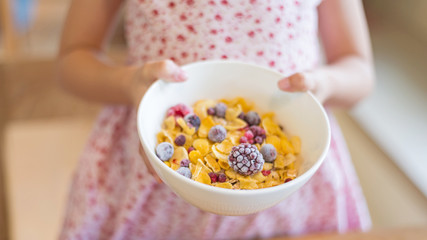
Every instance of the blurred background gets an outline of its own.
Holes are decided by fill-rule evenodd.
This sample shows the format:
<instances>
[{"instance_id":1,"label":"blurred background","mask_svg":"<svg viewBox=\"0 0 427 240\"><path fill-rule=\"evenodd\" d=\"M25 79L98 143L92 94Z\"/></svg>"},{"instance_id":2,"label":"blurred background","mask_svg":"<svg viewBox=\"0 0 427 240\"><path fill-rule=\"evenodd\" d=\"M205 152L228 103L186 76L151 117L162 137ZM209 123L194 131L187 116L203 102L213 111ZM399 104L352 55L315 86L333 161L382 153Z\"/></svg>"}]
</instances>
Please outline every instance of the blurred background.
<instances>
[{"instance_id":1,"label":"blurred background","mask_svg":"<svg viewBox=\"0 0 427 240\"><path fill-rule=\"evenodd\" d=\"M55 61L61 29L70 0L0 0L0 239L56 239L61 223L72 173L99 110L102 106L78 99L62 91L55 82ZM349 112L338 110L334 112L340 122L371 212L374 236L385 234L411 236L417 239L426 239L427 219L427 27L427 0L394 1L378 0L365 0L364 4L370 30L376 66L377 86L373 95ZM123 35L123 28L118 28L109 53L117 62L124 62L126 55L126 45Z\"/></svg>"}]
</instances>

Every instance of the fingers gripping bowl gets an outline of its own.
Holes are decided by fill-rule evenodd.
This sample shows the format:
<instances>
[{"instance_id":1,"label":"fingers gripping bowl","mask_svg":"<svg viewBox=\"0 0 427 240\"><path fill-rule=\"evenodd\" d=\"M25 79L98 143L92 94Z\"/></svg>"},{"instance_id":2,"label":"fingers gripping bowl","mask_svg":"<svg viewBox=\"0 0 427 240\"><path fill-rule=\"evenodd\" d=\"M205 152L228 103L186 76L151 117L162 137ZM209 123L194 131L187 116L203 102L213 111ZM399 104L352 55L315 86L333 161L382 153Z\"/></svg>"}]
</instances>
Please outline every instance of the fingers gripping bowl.
<instances>
[{"instance_id":1,"label":"fingers gripping bowl","mask_svg":"<svg viewBox=\"0 0 427 240\"><path fill-rule=\"evenodd\" d=\"M329 122L322 106L310 93L288 93L280 91L277 87L277 81L283 77L280 73L269 69L250 64L230 61L208 61L190 64L183 67L189 78L185 83L166 83L162 81L155 82L146 93L138 108L137 121L138 131L143 148L151 164L160 177L175 193L188 202L206 211L224 215L245 215L257 212L273 206L288 197L306 183L318 169L325 157L329 147L330 137L330 131ZM300 156L304 160L298 171L298 175L293 181L273 187L253 190L236 190L219 188L203 184L184 177L166 165L156 156L155 149L158 143L156 135L160 130L166 112L168 108L179 103L184 103L190 106L200 99L209 99L232 98L239 96L254 102L262 112L275 112L277 121L285 127L287 132L300 137L302 143Z\"/></svg>"}]
</instances>

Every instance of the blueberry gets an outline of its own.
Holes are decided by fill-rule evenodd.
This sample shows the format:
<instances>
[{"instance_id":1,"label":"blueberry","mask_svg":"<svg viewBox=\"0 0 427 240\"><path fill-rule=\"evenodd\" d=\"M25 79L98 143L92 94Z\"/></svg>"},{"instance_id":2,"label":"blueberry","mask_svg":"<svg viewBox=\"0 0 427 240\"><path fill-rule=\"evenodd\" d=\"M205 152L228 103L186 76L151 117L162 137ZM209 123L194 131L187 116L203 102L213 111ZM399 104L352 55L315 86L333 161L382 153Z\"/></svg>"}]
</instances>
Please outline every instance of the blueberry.
<instances>
[{"instance_id":1,"label":"blueberry","mask_svg":"<svg viewBox=\"0 0 427 240\"><path fill-rule=\"evenodd\" d=\"M178 146L182 146L184 145L186 141L186 137L185 136L181 134L182 135L179 135L175 138L174 143Z\"/></svg>"},{"instance_id":2,"label":"blueberry","mask_svg":"<svg viewBox=\"0 0 427 240\"><path fill-rule=\"evenodd\" d=\"M193 114L189 114L185 116L184 120L186 121L187 125L189 125L191 127L195 127L197 131L200 126L201 122L199 117L197 115Z\"/></svg>"},{"instance_id":3,"label":"blueberry","mask_svg":"<svg viewBox=\"0 0 427 240\"><path fill-rule=\"evenodd\" d=\"M208 115L215 115L216 111L215 113L215 108L211 107L212 108L208 108L207 111Z\"/></svg>"},{"instance_id":4,"label":"blueberry","mask_svg":"<svg viewBox=\"0 0 427 240\"><path fill-rule=\"evenodd\" d=\"M189 159L182 159L180 163L180 166L183 167L189 167L189 163L190 163Z\"/></svg>"},{"instance_id":5,"label":"blueberry","mask_svg":"<svg viewBox=\"0 0 427 240\"><path fill-rule=\"evenodd\" d=\"M227 133L226 129L222 126L221 125L217 125L213 127L209 130L208 136L209 140L210 140L214 142L222 142L226 137Z\"/></svg>"},{"instance_id":6,"label":"blueberry","mask_svg":"<svg viewBox=\"0 0 427 240\"><path fill-rule=\"evenodd\" d=\"M244 119L250 126L259 125L261 121L260 117L257 112L253 111L249 111L245 116Z\"/></svg>"},{"instance_id":7,"label":"blueberry","mask_svg":"<svg viewBox=\"0 0 427 240\"><path fill-rule=\"evenodd\" d=\"M223 117L225 117L226 109L227 111L227 106L223 103L218 103L215 107L215 112L217 117L225 118Z\"/></svg>"},{"instance_id":8,"label":"blueberry","mask_svg":"<svg viewBox=\"0 0 427 240\"><path fill-rule=\"evenodd\" d=\"M160 160L164 161L168 161L173 155L174 151L174 147L170 143L166 142L161 142L156 148L156 154L160 159Z\"/></svg>"},{"instance_id":9,"label":"blueberry","mask_svg":"<svg viewBox=\"0 0 427 240\"><path fill-rule=\"evenodd\" d=\"M260 151L263 156L263 157L266 162L272 162L276 159L277 155L277 152L275 148L272 144L265 144L261 147Z\"/></svg>"},{"instance_id":10,"label":"blueberry","mask_svg":"<svg viewBox=\"0 0 427 240\"><path fill-rule=\"evenodd\" d=\"M181 167L177 170L176 171L176 172L184 176L185 177L190 178L191 180L192 174L189 168L185 167Z\"/></svg>"}]
</instances>

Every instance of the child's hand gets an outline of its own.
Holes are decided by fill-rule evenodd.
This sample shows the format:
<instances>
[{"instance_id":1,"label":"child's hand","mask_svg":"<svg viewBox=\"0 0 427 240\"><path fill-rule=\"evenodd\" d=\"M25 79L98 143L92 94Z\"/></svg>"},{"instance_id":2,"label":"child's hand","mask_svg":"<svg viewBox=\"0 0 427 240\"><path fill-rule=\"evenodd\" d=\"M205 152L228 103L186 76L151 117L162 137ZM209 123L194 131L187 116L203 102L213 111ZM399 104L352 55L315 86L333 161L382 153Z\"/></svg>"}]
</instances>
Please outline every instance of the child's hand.
<instances>
[{"instance_id":1,"label":"child's hand","mask_svg":"<svg viewBox=\"0 0 427 240\"><path fill-rule=\"evenodd\" d=\"M134 106L136 107L140 104L141 99L149 87L155 80L160 79L171 82L181 82L186 81L187 77L184 71L177 65L173 61L169 60L162 60L164 61L147 62L141 67L136 67L133 71L131 82L129 89L129 94L131 95ZM147 170L153 175L156 180L160 183L162 182L154 170L150 163L140 144L139 146L139 151L142 159L147 166Z\"/></svg>"},{"instance_id":2,"label":"child's hand","mask_svg":"<svg viewBox=\"0 0 427 240\"><path fill-rule=\"evenodd\" d=\"M319 75L321 73L311 72L305 72L303 73L296 73L288 77L282 79L278 82L278 86L281 90L289 92L294 92L311 91L322 104L323 104L326 99L326 86L320 81L323 76Z\"/></svg>"},{"instance_id":3,"label":"child's hand","mask_svg":"<svg viewBox=\"0 0 427 240\"><path fill-rule=\"evenodd\" d=\"M132 97L134 106L138 106L142 97L146 91L153 82L158 79L162 79L166 81L173 82L181 82L186 81L187 77L184 71L177 65L173 61L169 60L164 60L160 61L155 61L146 63L142 66L135 69L133 71L131 82L129 90L131 97Z\"/></svg>"}]
</instances>

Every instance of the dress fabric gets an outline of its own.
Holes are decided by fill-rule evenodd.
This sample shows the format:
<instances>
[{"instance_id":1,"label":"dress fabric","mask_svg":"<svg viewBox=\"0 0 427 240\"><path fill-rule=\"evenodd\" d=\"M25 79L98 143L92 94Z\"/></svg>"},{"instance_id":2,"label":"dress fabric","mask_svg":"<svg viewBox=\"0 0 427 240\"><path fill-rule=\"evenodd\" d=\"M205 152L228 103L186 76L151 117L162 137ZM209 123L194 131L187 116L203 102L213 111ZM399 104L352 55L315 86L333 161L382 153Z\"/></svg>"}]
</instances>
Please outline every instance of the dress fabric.
<instances>
[{"instance_id":1,"label":"dress fabric","mask_svg":"<svg viewBox=\"0 0 427 240\"><path fill-rule=\"evenodd\" d=\"M330 149L323 164L308 183L290 197L272 208L247 216L223 216L205 212L187 203L176 195L164 184L157 183L147 170L138 153L139 141L137 132L135 110L126 106L107 106L99 115L75 172L60 239L250 239L334 231L367 230L371 225L368 209L342 135L336 120L329 114L332 136ZM228 59L244 61L272 68L286 75L311 69L318 65L320 57L317 30L317 7L320 0L169 0L129 0L126 4L125 28L129 47L129 63L136 64L169 58L182 65L196 61L216 59Z\"/></svg>"}]
</instances>

